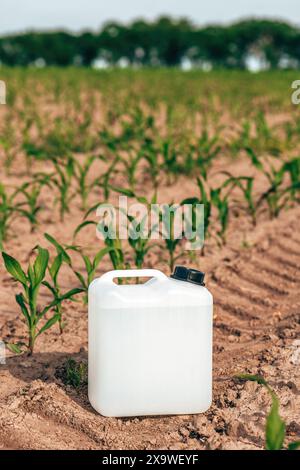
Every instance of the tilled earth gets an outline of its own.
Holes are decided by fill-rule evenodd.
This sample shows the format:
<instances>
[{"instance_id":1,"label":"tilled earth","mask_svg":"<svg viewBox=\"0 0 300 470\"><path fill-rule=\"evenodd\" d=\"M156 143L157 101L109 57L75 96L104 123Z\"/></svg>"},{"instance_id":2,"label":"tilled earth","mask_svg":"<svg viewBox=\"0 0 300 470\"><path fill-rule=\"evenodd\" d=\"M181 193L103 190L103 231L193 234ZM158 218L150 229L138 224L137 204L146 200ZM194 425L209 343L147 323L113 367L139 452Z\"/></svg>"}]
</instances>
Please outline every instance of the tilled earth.
<instances>
[{"instance_id":1,"label":"tilled earth","mask_svg":"<svg viewBox=\"0 0 300 470\"><path fill-rule=\"evenodd\" d=\"M76 388L65 384L64 367L68 357L87 364L87 308L80 302L68 302L65 306L66 330L60 336L55 326L40 337L33 357L15 355L7 353L6 364L0 365L0 449L15 449L262 449L264 445L264 430L266 416L270 407L270 398L264 388L252 382L240 382L234 375L241 373L262 374L278 394L281 405L280 412L287 425L286 443L300 438L300 270L300 238L299 227L300 207L281 212L276 221L260 220L256 229L239 216L230 227L227 246L221 250L208 244L205 256L197 258L193 264L206 272L207 286L214 296L214 394L213 405L206 413L199 415L130 418L120 419L102 417L93 410L88 401L86 384ZM70 235L80 221L79 211L67 216L65 223L59 223L51 210L51 194L46 194L44 217L37 234L30 234L27 228L20 224L6 249L11 254L26 264L31 248L39 243L45 246L43 234L46 230L62 242L70 242ZM19 290L1 266L2 288L0 338L5 341L24 340L25 329L13 296ZM172 194L189 196L187 188L191 188L190 181L180 182L172 190ZM63 281L64 288L74 287L74 276L67 272ZM159 265L160 256L148 260L148 267L156 266L166 271L166 265ZM91 237L85 233L80 241L83 246L91 246ZM101 265L99 274L111 268L105 260ZM237 173L242 170L234 163Z\"/></svg>"},{"instance_id":2,"label":"tilled earth","mask_svg":"<svg viewBox=\"0 0 300 470\"><path fill-rule=\"evenodd\" d=\"M300 324L300 274L300 236L297 232L299 208L283 214L278 221L269 224L264 234L252 248L235 250L219 259L215 266L209 271L207 284L214 296L215 309L214 336L214 400L211 409L203 415L124 419L105 418L94 412L88 402L86 385L76 389L64 383L59 372L68 357L87 362L87 321L85 307L68 305L68 326L62 338L53 329L46 335L34 357L8 357L7 364L1 366L0 436L2 448L59 449L244 449L263 448L265 417L270 405L270 400L264 389L254 383L242 383L234 378L234 374L248 372L262 374L274 388L280 397L281 413L287 424L287 441L300 439L300 384L299 380L300 344L299 338ZM1 328L1 337L5 339L18 333L23 327L20 319L12 315Z\"/></svg>"}]
</instances>

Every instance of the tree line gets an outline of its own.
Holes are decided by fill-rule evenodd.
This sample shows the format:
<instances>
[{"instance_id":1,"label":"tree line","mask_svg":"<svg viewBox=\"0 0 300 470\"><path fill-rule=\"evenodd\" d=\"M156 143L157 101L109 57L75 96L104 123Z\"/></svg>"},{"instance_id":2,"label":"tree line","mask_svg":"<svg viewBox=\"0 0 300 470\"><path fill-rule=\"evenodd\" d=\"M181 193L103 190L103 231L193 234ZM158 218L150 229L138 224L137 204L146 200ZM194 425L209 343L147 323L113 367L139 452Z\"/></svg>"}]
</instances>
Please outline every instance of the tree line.
<instances>
[{"instance_id":1,"label":"tree line","mask_svg":"<svg viewBox=\"0 0 300 470\"><path fill-rule=\"evenodd\" d=\"M207 69L212 68L229 68L246 69L254 59L263 68L269 69L284 68L300 68L300 28L284 22L259 19L248 19L229 25L212 25L199 28L186 19L175 20L168 17L162 17L154 21L136 20L127 25L116 22L107 22L99 32L86 31L79 34L73 34L65 31L45 32L27 32L23 34L10 35L0 38L0 63L12 66L45 65L69 66L74 65L90 66L97 65L123 65L157 67L162 66L179 66L185 63L191 66Z\"/></svg>"}]
</instances>

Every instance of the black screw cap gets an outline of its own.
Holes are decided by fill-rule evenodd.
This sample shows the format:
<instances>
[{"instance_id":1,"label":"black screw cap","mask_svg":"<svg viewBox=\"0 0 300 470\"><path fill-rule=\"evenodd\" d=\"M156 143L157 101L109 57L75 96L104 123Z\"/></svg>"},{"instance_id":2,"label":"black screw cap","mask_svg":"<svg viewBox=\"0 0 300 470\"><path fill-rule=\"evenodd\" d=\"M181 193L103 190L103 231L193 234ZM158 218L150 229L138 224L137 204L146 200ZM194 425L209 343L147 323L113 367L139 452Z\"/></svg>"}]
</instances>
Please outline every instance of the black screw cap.
<instances>
[{"instance_id":1,"label":"black screw cap","mask_svg":"<svg viewBox=\"0 0 300 470\"><path fill-rule=\"evenodd\" d=\"M205 273L202 272L194 269L190 269L183 266L176 266L171 278L188 282L203 286L205 285L204 281Z\"/></svg>"}]
</instances>

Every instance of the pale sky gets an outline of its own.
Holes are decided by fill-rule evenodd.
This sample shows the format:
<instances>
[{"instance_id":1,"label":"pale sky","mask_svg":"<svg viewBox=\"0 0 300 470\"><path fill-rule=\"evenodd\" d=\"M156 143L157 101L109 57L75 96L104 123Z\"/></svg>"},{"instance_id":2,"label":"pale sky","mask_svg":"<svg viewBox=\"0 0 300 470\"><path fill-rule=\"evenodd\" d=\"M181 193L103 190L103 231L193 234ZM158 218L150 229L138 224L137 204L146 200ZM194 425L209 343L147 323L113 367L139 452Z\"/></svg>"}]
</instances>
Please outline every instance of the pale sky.
<instances>
[{"instance_id":1,"label":"pale sky","mask_svg":"<svg viewBox=\"0 0 300 470\"><path fill-rule=\"evenodd\" d=\"M125 22L141 17L154 20L159 15L166 14L178 17L184 16L189 18L197 24L201 25L209 23L225 23L251 16L281 19L300 25L300 11L299 0L182 0L68 0L1 0L0 9L0 34L23 31L30 29L68 29L76 32L85 29L97 30L107 20L117 20Z\"/></svg>"}]
</instances>

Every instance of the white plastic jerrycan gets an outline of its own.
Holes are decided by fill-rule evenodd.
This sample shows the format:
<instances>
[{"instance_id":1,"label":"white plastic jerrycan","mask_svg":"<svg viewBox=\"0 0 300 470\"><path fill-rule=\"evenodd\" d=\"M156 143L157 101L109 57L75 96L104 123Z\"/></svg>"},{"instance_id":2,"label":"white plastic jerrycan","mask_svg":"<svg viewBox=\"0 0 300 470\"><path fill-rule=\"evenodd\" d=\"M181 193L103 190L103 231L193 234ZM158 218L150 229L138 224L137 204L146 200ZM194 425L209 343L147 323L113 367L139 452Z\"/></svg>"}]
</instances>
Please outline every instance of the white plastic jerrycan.
<instances>
[{"instance_id":1,"label":"white plastic jerrycan","mask_svg":"<svg viewBox=\"0 0 300 470\"><path fill-rule=\"evenodd\" d=\"M178 266L171 278L154 269L128 270L117 270L108 272L92 282L89 288L89 338L88 381L89 399L94 409L105 416L116 417L198 413L206 411L210 406L212 398L212 323L213 297L203 284L204 273ZM151 277L145 284L115 284L113 279L124 277Z\"/></svg>"}]
</instances>

